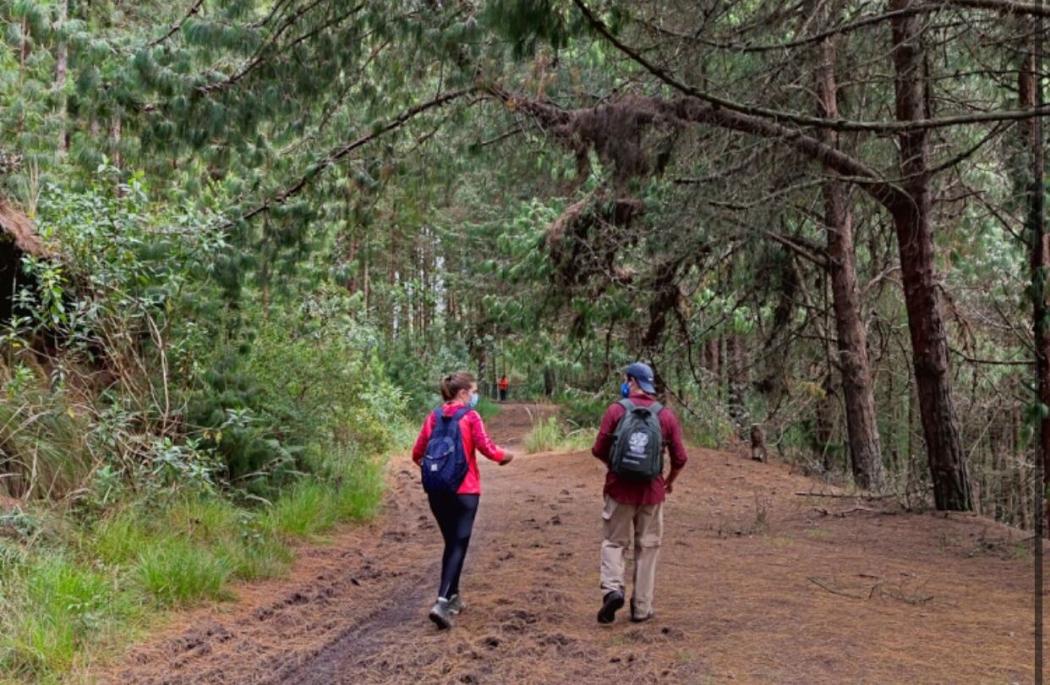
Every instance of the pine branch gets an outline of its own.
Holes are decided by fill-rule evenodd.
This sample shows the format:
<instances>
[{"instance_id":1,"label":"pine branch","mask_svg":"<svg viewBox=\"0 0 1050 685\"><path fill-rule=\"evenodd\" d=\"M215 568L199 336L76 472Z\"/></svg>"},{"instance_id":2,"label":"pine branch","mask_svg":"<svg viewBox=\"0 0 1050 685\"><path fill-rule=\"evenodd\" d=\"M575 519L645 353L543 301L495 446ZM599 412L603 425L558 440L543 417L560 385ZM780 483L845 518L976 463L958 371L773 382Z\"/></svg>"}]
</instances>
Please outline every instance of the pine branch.
<instances>
[{"instance_id":1,"label":"pine branch","mask_svg":"<svg viewBox=\"0 0 1050 685\"><path fill-rule=\"evenodd\" d=\"M698 98L690 97L670 100L654 97L632 96L629 102L618 106L630 107L638 123L650 123L659 119L675 123L704 124L776 140L790 146L864 189L876 200L891 210L910 201L903 190L880 176L876 171L855 158L806 134L799 129L782 125L760 117L706 104ZM506 103L509 108L521 110L536 117L546 126L570 138L572 133L572 122L591 110L565 110L548 103L515 96L498 86L489 86L487 92Z\"/></svg>"},{"instance_id":2,"label":"pine branch","mask_svg":"<svg viewBox=\"0 0 1050 685\"><path fill-rule=\"evenodd\" d=\"M1050 7L1042 2L1035 4L1016 2L1009 0L944 0L944 4L974 9L990 10L1017 16L1050 17Z\"/></svg>"},{"instance_id":3,"label":"pine branch","mask_svg":"<svg viewBox=\"0 0 1050 685\"><path fill-rule=\"evenodd\" d=\"M169 39L182 28L189 19L198 13L205 0L196 0L186 14L177 23L173 24L168 32L156 40L148 44L148 47L153 48L160 45Z\"/></svg>"},{"instance_id":4,"label":"pine branch","mask_svg":"<svg viewBox=\"0 0 1050 685\"><path fill-rule=\"evenodd\" d=\"M273 207L283 204L290 198L302 192L316 177L355 150L390 132L399 128L415 117L432 109L438 108L473 92L474 88L443 93L428 101L405 110L382 126L375 128L368 134L333 150L323 158L317 161L294 183L241 216L239 219L229 221L220 228L225 231L240 221L247 221L261 214L269 212Z\"/></svg>"},{"instance_id":5,"label":"pine branch","mask_svg":"<svg viewBox=\"0 0 1050 685\"><path fill-rule=\"evenodd\" d=\"M935 13L954 6L963 8L996 10L1008 14L1050 16L1050 10L1044 6L991 0L987 2L980 0L945 0L915 5L907 8L862 17L802 38L777 44L755 45L744 43L723 43L702 38L699 34L688 34L676 31L648 22L641 22L644 26L669 37L681 40L694 41L711 48L746 53L758 53L778 51L807 46L833 36L841 35L898 18L922 14Z\"/></svg>"},{"instance_id":6,"label":"pine branch","mask_svg":"<svg viewBox=\"0 0 1050 685\"><path fill-rule=\"evenodd\" d=\"M896 134L912 131L941 128L967 124L1021 120L1050 115L1050 106L1021 110L1006 110L959 115L930 119L917 119L906 121L860 121L841 119L828 119L743 104L700 90L678 80L667 71L649 60L638 51L615 37L609 29L587 6L582 0L573 0L594 30L620 51L661 81L682 93L714 106L749 116L771 120L775 122L788 122L801 126L843 131L856 131L880 134ZM969 0L974 2L995 2L995 0ZM968 0L954 0L962 3Z\"/></svg>"},{"instance_id":7,"label":"pine branch","mask_svg":"<svg viewBox=\"0 0 1050 685\"><path fill-rule=\"evenodd\" d=\"M255 52L240 69L226 79L199 87L199 91L205 93L223 90L235 85L263 64L270 53L278 48L278 41L285 32L297 23L313 10L329 0L311 0L313 1L300 8L284 19L274 32ZM361 11L364 7L363 3L355 6L333 20L307 32L284 47L285 51L322 31L335 26Z\"/></svg>"}]
</instances>

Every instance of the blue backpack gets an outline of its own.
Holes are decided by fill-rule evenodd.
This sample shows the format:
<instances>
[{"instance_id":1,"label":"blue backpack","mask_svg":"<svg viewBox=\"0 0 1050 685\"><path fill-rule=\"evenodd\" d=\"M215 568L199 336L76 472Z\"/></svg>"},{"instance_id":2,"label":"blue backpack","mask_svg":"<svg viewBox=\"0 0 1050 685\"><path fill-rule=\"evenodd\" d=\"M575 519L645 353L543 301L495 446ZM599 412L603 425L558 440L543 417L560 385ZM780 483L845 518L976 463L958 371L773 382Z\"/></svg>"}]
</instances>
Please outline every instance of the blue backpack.
<instances>
[{"instance_id":1,"label":"blue backpack","mask_svg":"<svg viewBox=\"0 0 1050 685\"><path fill-rule=\"evenodd\" d=\"M428 493L439 493L456 494L469 469L460 434L460 421L471 409L464 407L451 416L445 417L441 407L434 411L435 421L421 465L423 488Z\"/></svg>"}]
</instances>

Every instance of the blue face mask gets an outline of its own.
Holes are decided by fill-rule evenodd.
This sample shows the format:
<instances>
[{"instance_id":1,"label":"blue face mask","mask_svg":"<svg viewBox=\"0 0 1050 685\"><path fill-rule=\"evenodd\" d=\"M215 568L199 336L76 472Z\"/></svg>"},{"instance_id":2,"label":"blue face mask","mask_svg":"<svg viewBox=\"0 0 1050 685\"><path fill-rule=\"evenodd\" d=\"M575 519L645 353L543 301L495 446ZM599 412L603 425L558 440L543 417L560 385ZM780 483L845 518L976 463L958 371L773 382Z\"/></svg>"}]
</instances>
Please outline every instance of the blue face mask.
<instances>
[{"instance_id":1,"label":"blue face mask","mask_svg":"<svg viewBox=\"0 0 1050 685\"><path fill-rule=\"evenodd\" d=\"M620 387L620 392L621 396L625 398L629 397L630 389L628 382L623 382Z\"/></svg>"},{"instance_id":2,"label":"blue face mask","mask_svg":"<svg viewBox=\"0 0 1050 685\"><path fill-rule=\"evenodd\" d=\"M479 401L479 393L475 392L471 394L469 402L469 408L475 408Z\"/></svg>"}]
</instances>

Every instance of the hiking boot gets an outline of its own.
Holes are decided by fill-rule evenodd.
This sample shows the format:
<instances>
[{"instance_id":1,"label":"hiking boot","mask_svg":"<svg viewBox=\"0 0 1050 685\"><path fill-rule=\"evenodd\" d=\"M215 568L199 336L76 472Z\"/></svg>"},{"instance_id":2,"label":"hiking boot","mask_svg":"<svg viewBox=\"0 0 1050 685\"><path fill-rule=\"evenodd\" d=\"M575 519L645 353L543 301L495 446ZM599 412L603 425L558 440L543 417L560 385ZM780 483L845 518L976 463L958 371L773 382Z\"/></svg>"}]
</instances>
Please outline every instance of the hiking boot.
<instances>
[{"instance_id":1,"label":"hiking boot","mask_svg":"<svg viewBox=\"0 0 1050 685\"><path fill-rule=\"evenodd\" d=\"M439 598L429 612L429 618L441 630L448 629L452 626L452 613L449 607L449 601L443 598Z\"/></svg>"},{"instance_id":2,"label":"hiking boot","mask_svg":"<svg viewBox=\"0 0 1050 685\"><path fill-rule=\"evenodd\" d=\"M457 615L464 609L464 605L459 594L457 593L452 596L448 601L448 611L453 615Z\"/></svg>"},{"instance_id":3,"label":"hiking boot","mask_svg":"<svg viewBox=\"0 0 1050 685\"><path fill-rule=\"evenodd\" d=\"M597 615L598 622L604 624L612 623L615 619L615 613L624 606L625 600L622 592L614 590L604 594L602 606Z\"/></svg>"}]
</instances>

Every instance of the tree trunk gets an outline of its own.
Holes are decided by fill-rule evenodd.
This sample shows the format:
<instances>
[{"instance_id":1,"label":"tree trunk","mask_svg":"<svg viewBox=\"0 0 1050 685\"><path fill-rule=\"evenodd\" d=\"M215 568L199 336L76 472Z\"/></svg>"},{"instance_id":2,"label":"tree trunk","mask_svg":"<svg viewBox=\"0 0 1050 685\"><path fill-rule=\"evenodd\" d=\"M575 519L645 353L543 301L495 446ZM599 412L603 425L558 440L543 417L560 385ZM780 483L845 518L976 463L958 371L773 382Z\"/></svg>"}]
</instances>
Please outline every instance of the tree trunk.
<instances>
[{"instance_id":1,"label":"tree trunk","mask_svg":"<svg viewBox=\"0 0 1050 685\"><path fill-rule=\"evenodd\" d=\"M921 418L936 507L940 510L970 510L972 506L964 454L961 446L950 382L947 335L938 300L931 221L927 129L904 131L899 136L900 171L905 198L892 203L890 209L896 230ZM903 122L920 120L927 116L924 94L924 56L921 41L921 17L903 15L917 0L891 0L889 10L903 13L891 18L897 119Z\"/></svg>"},{"instance_id":2,"label":"tree trunk","mask_svg":"<svg viewBox=\"0 0 1050 685\"><path fill-rule=\"evenodd\" d=\"M835 467L831 445L833 430L834 393L831 380L831 372L829 368L823 375L821 384L822 396L816 404L813 437L813 449L815 456L819 458L823 469L825 473L830 473Z\"/></svg>"},{"instance_id":3,"label":"tree trunk","mask_svg":"<svg viewBox=\"0 0 1050 685\"><path fill-rule=\"evenodd\" d=\"M1037 574L1037 582L1042 583L1041 573L1042 553L1041 542L1046 516L1045 495L1050 473L1050 372L1050 309L1047 302L1047 282L1050 275L1050 256L1045 223L1045 166L1041 118L1035 117L1024 123L1026 157L1030 162L1025 194L1028 206L1027 228L1030 240L1031 297L1032 301L1038 414L1035 461L1037 468L1033 485L1035 492L1034 529L1040 544L1035 551L1040 564ZM1041 18L1019 75L1019 90L1022 108L1031 109L1044 105L1044 94L1042 86ZM1042 588L1036 593L1039 597L1037 627L1037 638L1041 641L1037 657L1041 657L1042 607Z\"/></svg>"},{"instance_id":4,"label":"tree trunk","mask_svg":"<svg viewBox=\"0 0 1050 685\"><path fill-rule=\"evenodd\" d=\"M884 481L880 438L877 426L875 404L867 347L867 335L860 311L854 250L853 219L845 183L830 177L823 185L827 250L837 337L837 349L844 398L846 423L852 471L856 485L866 489L879 489ZM816 79L819 115L830 120L839 117L835 66L837 49L834 37L821 43ZM838 148L838 134L828 129L821 129L822 143Z\"/></svg>"},{"instance_id":5,"label":"tree trunk","mask_svg":"<svg viewBox=\"0 0 1050 685\"><path fill-rule=\"evenodd\" d=\"M742 438L748 436L749 423L745 401L745 391L748 380L748 372L747 351L741 335L734 333L728 337L728 347L727 352L729 369L728 380L728 412L736 427L738 436Z\"/></svg>"},{"instance_id":6,"label":"tree trunk","mask_svg":"<svg viewBox=\"0 0 1050 685\"><path fill-rule=\"evenodd\" d=\"M118 169L122 169L123 161L121 149L122 131L122 120L119 113L112 118L110 129L110 135L113 155L112 160L113 166Z\"/></svg>"},{"instance_id":7,"label":"tree trunk","mask_svg":"<svg viewBox=\"0 0 1050 685\"><path fill-rule=\"evenodd\" d=\"M66 102L65 91L68 69L68 43L64 35L59 40L56 47L56 56L55 75L56 107L58 116L57 147L60 156L65 154L68 149L68 134L66 124ZM64 27L68 17L68 0L57 0L56 26L59 31L64 31Z\"/></svg>"},{"instance_id":8,"label":"tree trunk","mask_svg":"<svg viewBox=\"0 0 1050 685\"><path fill-rule=\"evenodd\" d=\"M712 386L717 396L720 372L719 371L719 337L716 336L706 341L704 347L705 367L710 373Z\"/></svg>"}]
</instances>

